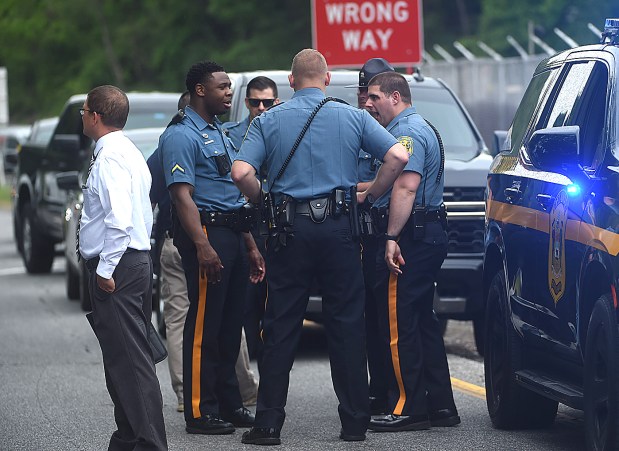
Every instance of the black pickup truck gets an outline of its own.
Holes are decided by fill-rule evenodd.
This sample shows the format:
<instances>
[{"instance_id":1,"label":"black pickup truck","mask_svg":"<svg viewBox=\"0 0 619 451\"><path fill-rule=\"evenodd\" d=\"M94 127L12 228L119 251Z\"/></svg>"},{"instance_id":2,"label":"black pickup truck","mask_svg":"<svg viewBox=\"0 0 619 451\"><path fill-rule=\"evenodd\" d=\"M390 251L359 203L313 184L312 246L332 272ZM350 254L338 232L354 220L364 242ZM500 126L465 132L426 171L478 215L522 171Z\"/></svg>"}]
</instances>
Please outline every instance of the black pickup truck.
<instances>
[{"instance_id":1,"label":"black pickup truck","mask_svg":"<svg viewBox=\"0 0 619 451\"><path fill-rule=\"evenodd\" d=\"M86 95L73 95L66 103L48 145L24 145L18 155L13 213L14 236L28 273L45 273L50 272L56 252L55 246L64 240L65 213L67 208L68 192L59 188L56 177L60 173L82 170L89 160L93 149L93 141L82 134L82 123L79 110L83 105ZM128 93L130 108L129 116L125 129L128 130L166 126L172 116L176 113L179 94L173 93Z\"/></svg>"}]
</instances>

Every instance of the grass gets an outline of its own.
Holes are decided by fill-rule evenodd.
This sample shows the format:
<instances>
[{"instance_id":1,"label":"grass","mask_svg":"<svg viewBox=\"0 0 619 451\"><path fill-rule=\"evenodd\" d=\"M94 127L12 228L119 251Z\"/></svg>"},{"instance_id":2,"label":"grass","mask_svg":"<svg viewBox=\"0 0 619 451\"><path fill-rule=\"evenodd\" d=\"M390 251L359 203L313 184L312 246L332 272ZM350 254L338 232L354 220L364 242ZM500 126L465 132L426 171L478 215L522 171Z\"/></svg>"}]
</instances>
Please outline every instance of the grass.
<instances>
[{"instance_id":1,"label":"grass","mask_svg":"<svg viewBox=\"0 0 619 451\"><path fill-rule=\"evenodd\" d=\"M11 204L11 195L12 187L7 185L0 185L0 208L4 208L6 209L10 208Z\"/></svg>"}]
</instances>

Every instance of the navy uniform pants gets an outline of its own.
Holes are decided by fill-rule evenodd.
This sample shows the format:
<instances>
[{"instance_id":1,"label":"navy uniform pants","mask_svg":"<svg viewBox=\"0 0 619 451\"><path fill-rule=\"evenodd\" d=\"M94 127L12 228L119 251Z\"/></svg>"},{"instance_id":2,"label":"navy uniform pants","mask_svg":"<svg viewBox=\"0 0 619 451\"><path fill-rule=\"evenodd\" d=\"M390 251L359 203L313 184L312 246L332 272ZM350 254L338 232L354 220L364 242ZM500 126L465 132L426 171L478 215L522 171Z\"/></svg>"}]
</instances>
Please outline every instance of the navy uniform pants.
<instances>
[{"instance_id":1,"label":"navy uniform pants","mask_svg":"<svg viewBox=\"0 0 619 451\"><path fill-rule=\"evenodd\" d=\"M148 251L128 251L122 257L113 274L116 288L112 294L99 289L96 279L96 269L98 258L89 260L85 263L89 271L89 289L92 302L92 325L101 347L107 388L114 405L114 414L117 430L113 433L109 443L109 450L166 450L167 446L164 421L162 396L147 335L147 321L151 320L152 306L152 262Z\"/></svg>"},{"instance_id":2,"label":"navy uniform pants","mask_svg":"<svg viewBox=\"0 0 619 451\"><path fill-rule=\"evenodd\" d=\"M329 216L320 224L313 223L309 217L297 214L294 219L294 236L289 238L286 246L275 252L271 241L267 243L268 296L263 323L263 355L259 365L260 379L256 415L256 427L281 428L284 422L290 371L301 334L304 315L313 278L317 278L322 294L322 309L327 338L333 385L339 401L338 409L343 431L349 434L364 434L369 422L369 407L364 325L364 291L359 244L352 240L348 215L337 218Z\"/></svg>"},{"instance_id":3,"label":"navy uniform pants","mask_svg":"<svg viewBox=\"0 0 619 451\"><path fill-rule=\"evenodd\" d=\"M379 330L377 305L375 292L376 268L375 258L378 244L378 237L374 236L364 236L362 239L362 258L365 289L365 323L367 338L367 355L369 375L370 379L369 386L369 395L377 399L382 402L386 401L387 392L386 375L386 356L388 352L388 348L381 336Z\"/></svg>"},{"instance_id":4,"label":"navy uniform pants","mask_svg":"<svg viewBox=\"0 0 619 451\"><path fill-rule=\"evenodd\" d=\"M388 369L388 409L395 415L424 415L440 409L455 409L445 348L438 320L433 309L434 286L437 274L447 254L447 236L440 222L428 222L426 226L425 239L415 241L405 227L398 244L406 264L401 267L402 275L393 275L388 271L384 258L384 238L376 253L377 275L377 301L379 305L381 334L390 351Z\"/></svg>"},{"instance_id":5,"label":"navy uniform pants","mask_svg":"<svg viewBox=\"0 0 619 451\"><path fill-rule=\"evenodd\" d=\"M248 265L245 245L241 234L223 226L208 226L204 230L211 245L217 253L223 265L221 282L209 283L206 276L200 275L196 249L182 227L176 227L174 231L174 242L179 250L187 282L189 304L183 338L183 372L184 414L186 420L196 419L208 414L220 414L230 412L242 407L242 400L235 371L235 366L239 352L244 303L248 278Z\"/></svg>"}]
</instances>

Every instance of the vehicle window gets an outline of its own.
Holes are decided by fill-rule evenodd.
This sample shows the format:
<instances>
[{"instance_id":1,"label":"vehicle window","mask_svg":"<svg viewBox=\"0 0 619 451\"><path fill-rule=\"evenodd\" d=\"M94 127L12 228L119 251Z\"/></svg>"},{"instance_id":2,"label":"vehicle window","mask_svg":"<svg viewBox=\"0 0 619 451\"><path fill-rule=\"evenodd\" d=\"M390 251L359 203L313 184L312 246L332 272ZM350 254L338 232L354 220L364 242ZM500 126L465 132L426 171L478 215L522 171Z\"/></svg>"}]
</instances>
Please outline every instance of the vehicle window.
<instances>
[{"instance_id":1,"label":"vehicle window","mask_svg":"<svg viewBox=\"0 0 619 451\"><path fill-rule=\"evenodd\" d=\"M177 102L176 100L167 105L152 105L147 108L130 108L130 112L124 129L128 130L133 129L147 128L164 127L168 124L177 111Z\"/></svg>"},{"instance_id":2,"label":"vehicle window","mask_svg":"<svg viewBox=\"0 0 619 451\"><path fill-rule=\"evenodd\" d=\"M592 165L596 154L601 151L603 144L603 130L605 118L605 103L608 79L608 73L606 67L601 63L591 61L574 63L568 66L564 78L552 104L547 107L548 113L541 118L536 129L576 125L580 126L580 137L581 165L588 167Z\"/></svg>"},{"instance_id":3,"label":"vehicle window","mask_svg":"<svg viewBox=\"0 0 619 451\"><path fill-rule=\"evenodd\" d=\"M511 144L510 148L512 152L518 152L521 148L525 134L539 105L546 101L547 94L555 78L558 69L553 69L541 73L533 77L525 93L516 113L512 124L508 133L508 140Z\"/></svg>"},{"instance_id":4,"label":"vehicle window","mask_svg":"<svg viewBox=\"0 0 619 451\"><path fill-rule=\"evenodd\" d=\"M583 93L583 91L593 69L593 62L581 64L575 64L568 68L568 72L562 84L547 120L540 121L540 126L536 129L544 128L559 127L567 124L568 117L574 109L574 105Z\"/></svg>"}]
</instances>

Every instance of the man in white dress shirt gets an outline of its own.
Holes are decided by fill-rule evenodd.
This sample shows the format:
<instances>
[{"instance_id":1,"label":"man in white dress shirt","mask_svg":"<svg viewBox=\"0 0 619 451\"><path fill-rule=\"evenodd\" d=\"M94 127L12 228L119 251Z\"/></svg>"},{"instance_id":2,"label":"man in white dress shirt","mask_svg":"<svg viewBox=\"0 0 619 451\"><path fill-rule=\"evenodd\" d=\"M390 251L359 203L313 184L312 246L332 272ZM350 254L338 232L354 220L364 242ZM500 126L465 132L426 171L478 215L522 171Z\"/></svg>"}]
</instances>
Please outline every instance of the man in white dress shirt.
<instances>
[{"instance_id":1,"label":"man in white dress shirt","mask_svg":"<svg viewBox=\"0 0 619 451\"><path fill-rule=\"evenodd\" d=\"M93 157L83 189L84 203L78 231L79 251L90 273L89 286L92 303L92 325L101 347L107 388L114 404L114 413L117 429L112 435L109 444L109 450L166 450L167 445L162 407L162 397L147 336L147 325L151 317L152 264L149 252L153 219L149 195L151 176L142 154L123 133L129 110L128 99L124 92L113 86L98 86L89 93L81 111L84 134L96 141Z\"/></svg>"}]
</instances>

